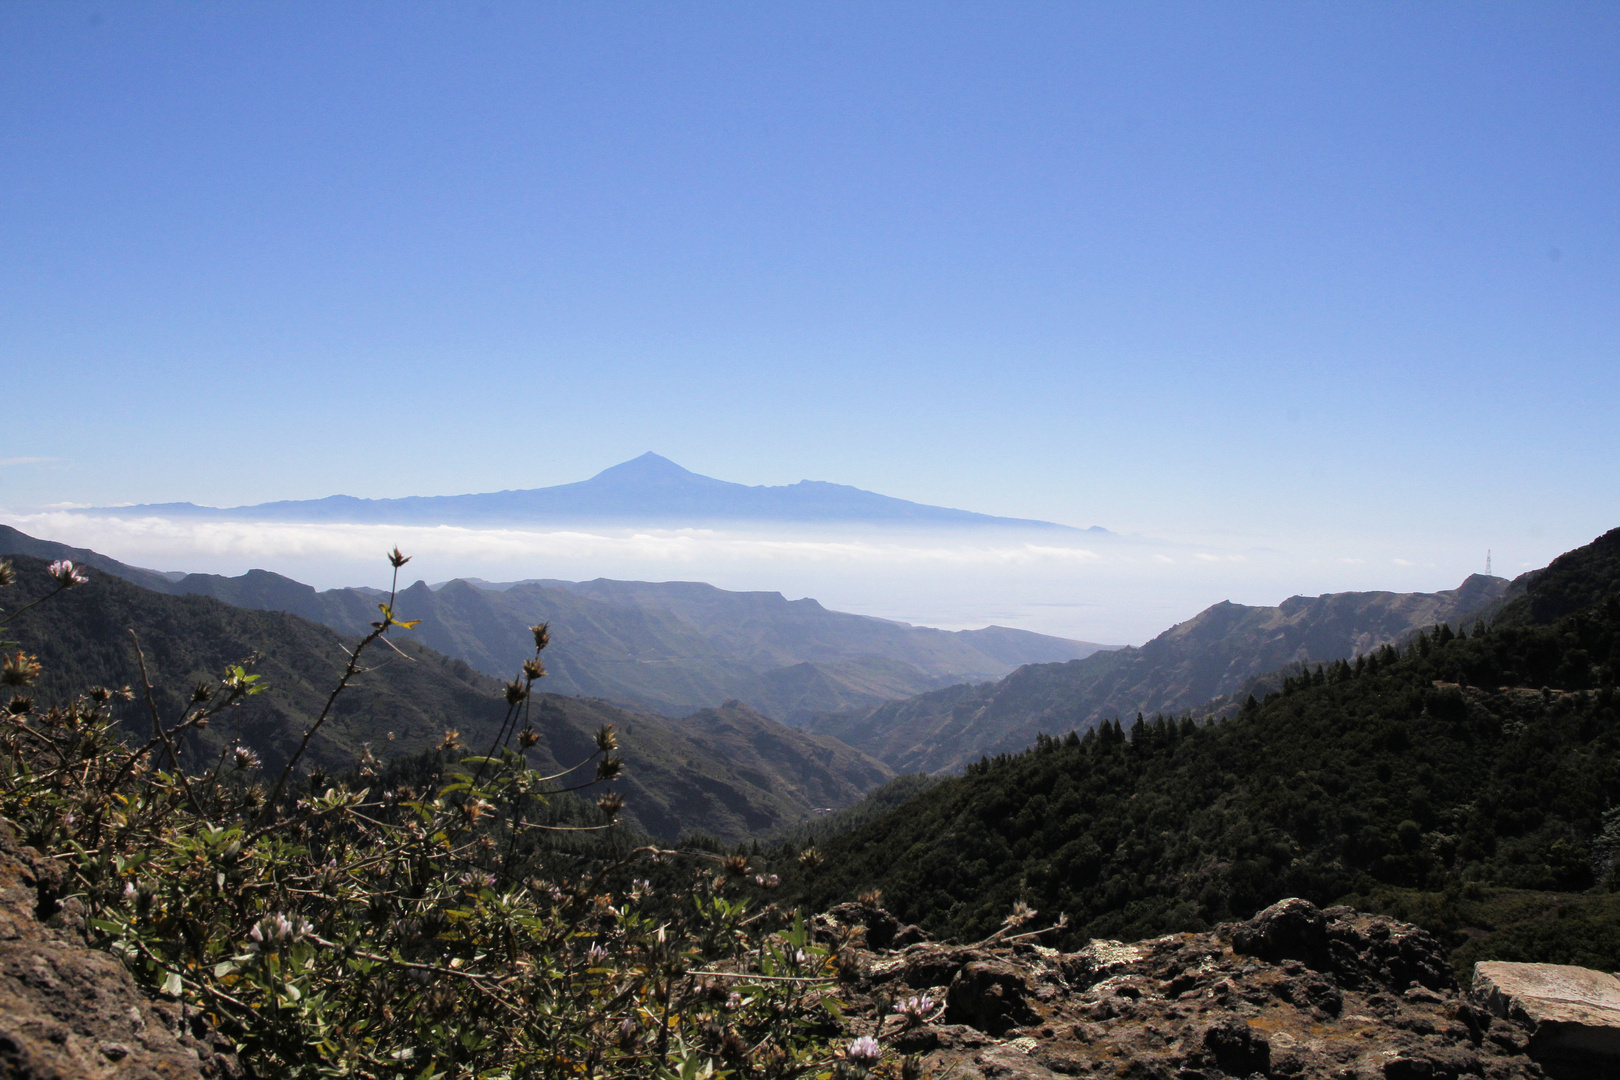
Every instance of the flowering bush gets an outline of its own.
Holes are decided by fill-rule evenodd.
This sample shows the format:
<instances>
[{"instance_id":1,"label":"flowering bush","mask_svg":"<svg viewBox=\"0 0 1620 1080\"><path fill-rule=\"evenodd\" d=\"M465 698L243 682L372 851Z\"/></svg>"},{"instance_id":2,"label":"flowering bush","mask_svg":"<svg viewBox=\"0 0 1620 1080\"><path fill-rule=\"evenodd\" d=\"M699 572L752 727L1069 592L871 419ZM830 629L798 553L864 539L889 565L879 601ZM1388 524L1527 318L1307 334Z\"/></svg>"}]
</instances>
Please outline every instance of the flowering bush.
<instances>
[{"instance_id":1,"label":"flowering bush","mask_svg":"<svg viewBox=\"0 0 1620 1080\"><path fill-rule=\"evenodd\" d=\"M535 626L535 655L506 689L507 719L489 751L469 754L449 732L424 790L384 784L368 766L343 783L298 773L298 763L371 645L407 623L394 614L392 594L298 749L275 777L264 776L255 750L240 744L200 767L186 758L181 737L262 690L258 676L234 665L213 685L199 685L179 716L160 716L150 688L88 689L71 700L42 705L28 694L40 668L20 647L4 661L4 726L0 733L0 814L26 842L65 864L93 939L115 952L152 991L180 999L236 1042L243 1060L257 1075L399 1077L785 1077L866 1071L879 1060L870 1039L836 1047L838 1004L831 996L839 956L811 940L802 921L768 906L753 911L743 889L769 885L742 858L634 847L616 837L617 793L599 799L594 823L558 827L546 814L563 792L610 783L622 768L612 727L603 728L589 757L559 774L539 775L525 757L535 740L528 703L549 633ZM58 592L85 584L84 570L59 562L48 570ZM142 736L114 721L116 702L143 704ZM10 566L0 562L0 586L15 580ZM407 557L391 553L395 574Z\"/></svg>"}]
</instances>

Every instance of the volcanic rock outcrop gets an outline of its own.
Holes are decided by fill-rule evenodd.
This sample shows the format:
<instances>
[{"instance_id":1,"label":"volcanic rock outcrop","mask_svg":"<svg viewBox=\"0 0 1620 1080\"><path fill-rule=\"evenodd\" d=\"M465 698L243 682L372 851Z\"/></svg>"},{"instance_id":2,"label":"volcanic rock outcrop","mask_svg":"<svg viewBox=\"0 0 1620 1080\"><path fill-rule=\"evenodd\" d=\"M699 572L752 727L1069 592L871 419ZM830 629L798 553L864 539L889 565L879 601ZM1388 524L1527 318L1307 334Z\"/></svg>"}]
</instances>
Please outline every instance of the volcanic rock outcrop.
<instances>
[{"instance_id":1,"label":"volcanic rock outcrop","mask_svg":"<svg viewBox=\"0 0 1620 1080\"><path fill-rule=\"evenodd\" d=\"M0 823L0 1076L17 1080L231 1080L241 1072L228 1044L177 1004L148 999L115 956L87 947L77 901L63 900L64 880L56 864L19 843L4 823Z\"/></svg>"},{"instance_id":2,"label":"volcanic rock outcrop","mask_svg":"<svg viewBox=\"0 0 1620 1080\"><path fill-rule=\"evenodd\" d=\"M922 942L882 949L868 948L865 926L878 926L892 944L915 936L875 906L843 905L817 920L816 933L843 950L850 1035L876 1034L937 1077L1036 1080L1065 1076L1206 1080L1261 1076L1283 1080L1542 1080L1545 1071L1527 1052L1527 1032L1517 1023L1495 1017L1460 990L1437 941L1417 927L1343 907L1322 910L1297 898L1274 905L1245 923L1133 943L1098 941L1069 954L1038 944L1040 933L1006 936L968 947Z\"/></svg>"}]
</instances>

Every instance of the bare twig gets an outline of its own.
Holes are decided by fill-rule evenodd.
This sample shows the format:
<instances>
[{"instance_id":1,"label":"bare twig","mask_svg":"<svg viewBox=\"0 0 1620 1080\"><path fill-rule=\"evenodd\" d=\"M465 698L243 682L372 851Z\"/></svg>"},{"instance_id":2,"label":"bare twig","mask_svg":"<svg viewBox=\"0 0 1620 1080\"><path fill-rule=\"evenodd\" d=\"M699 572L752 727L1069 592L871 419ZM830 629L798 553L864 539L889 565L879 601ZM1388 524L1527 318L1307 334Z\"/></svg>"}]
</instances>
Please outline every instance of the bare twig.
<instances>
[{"instance_id":1,"label":"bare twig","mask_svg":"<svg viewBox=\"0 0 1620 1080\"><path fill-rule=\"evenodd\" d=\"M314 736L325 723L337 698L357 672L359 657L366 647L385 633L394 620L386 616L382 622L357 646L340 681L329 695L319 716L305 731L299 747L287 762L266 802L264 809L254 823L254 836L258 835L267 820L274 815L276 805L288 779Z\"/></svg>"},{"instance_id":2,"label":"bare twig","mask_svg":"<svg viewBox=\"0 0 1620 1080\"><path fill-rule=\"evenodd\" d=\"M1051 926L1044 929L1007 936L1008 931L1014 929L1016 924L1007 925L985 938L966 947L973 948L981 947L996 942L1009 942L1038 937L1045 934L1065 929L1069 922L1067 914L1062 914L1057 922Z\"/></svg>"},{"instance_id":3,"label":"bare twig","mask_svg":"<svg viewBox=\"0 0 1620 1080\"><path fill-rule=\"evenodd\" d=\"M22 614L41 603L65 592L70 586L60 586L54 591L38 598L13 612L4 618L0 620L0 626L5 626Z\"/></svg>"},{"instance_id":4,"label":"bare twig","mask_svg":"<svg viewBox=\"0 0 1620 1080\"><path fill-rule=\"evenodd\" d=\"M691 976L710 976L751 981L764 981L802 983L823 983L835 981L832 976L808 977L772 976L748 973L737 973L703 970L688 970L684 975Z\"/></svg>"},{"instance_id":5,"label":"bare twig","mask_svg":"<svg viewBox=\"0 0 1620 1080\"><path fill-rule=\"evenodd\" d=\"M129 632L136 654L147 703L155 734L163 742L180 783L196 813L206 821L207 817L191 786L178 760L178 754L169 733L163 729L156 704L143 652L135 632L132 627ZM185 717L183 713L181 723L176 725L177 732L184 725Z\"/></svg>"}]
</instances>

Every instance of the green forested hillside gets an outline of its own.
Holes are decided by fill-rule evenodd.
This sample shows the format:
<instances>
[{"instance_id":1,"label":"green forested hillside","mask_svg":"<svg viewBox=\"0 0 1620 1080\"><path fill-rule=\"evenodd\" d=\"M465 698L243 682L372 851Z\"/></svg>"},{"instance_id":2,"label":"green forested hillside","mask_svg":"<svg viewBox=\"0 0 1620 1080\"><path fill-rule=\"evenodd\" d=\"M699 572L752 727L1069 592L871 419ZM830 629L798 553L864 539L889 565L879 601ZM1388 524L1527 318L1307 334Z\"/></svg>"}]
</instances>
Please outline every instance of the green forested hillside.
<instances>
[{"instance_id":1,"label":"green forested hillside","mask_svg":"<svg viewBox=\"0 0 1620 1080\"><path fill-rule=\"evenodd\" d=\"M42 677L29 691L44 705L94 685L141 687L131 628L145 653L160 715L173 723L197 682L217 683L227 665L258 658L252 665L268 689L194 737L187 751L189 768L204 768L227 746L246 744L274 768L285 761L341 676L354 640L290 614L239 609L208 597L164 595L93 570L89 582L19 615L6 631L42 664ZM802 823L821 807L847 805L891 775L883 766L831 739L803 734L743 708L727 709L725 717L677 722L592 699L537 693L532 704L540 743L529 752L535 767L552 772L590 757L596 729L611 722L619 731L627 768L620 783L631 823L663 840L696 830L735 841ZM487 748L501 724L505 706L501 683L416 642L412 632L396 632L399 653L377 646L310 748L306 762L335 773L352 769L368 748L380 760L438 746L451 729L470 747ZM54 590L41 560L15 555L14 609ZM125 727L144 734L152 724L141 695L118 706ZM418 617L402 604L401 618Z\"/></svg>"},{"instance_id":2,"label":"green forested hillside","mask_svg":"<svg viewBox=\"0 0 1620 1080\"><path fill-rule=\"evenodd\" d=\"M792 871L798 893L817 906L878 887L895 913L942 934L972 938L995 928L1016 900L1073 919L1071 934L1130 938L1242 916L1285 895L1324 901L1396 891L1478 896L1491 889L1570 891L1609 886L1620 834L1620 721L1613 683L1620 668L1620 599L1594 569L1582 595L1608 598L1550 623L1424 632L1401 655L1389 646L1352 664L1340 662L1287 682L1284 691L1226 721L1157 718L1060 738L1041 736L1033 750L986 760L854 832L820 842L822 864ZM1565 559L1589 567L1615 565L1619 530Z\"/></svg>"}]
</instances>

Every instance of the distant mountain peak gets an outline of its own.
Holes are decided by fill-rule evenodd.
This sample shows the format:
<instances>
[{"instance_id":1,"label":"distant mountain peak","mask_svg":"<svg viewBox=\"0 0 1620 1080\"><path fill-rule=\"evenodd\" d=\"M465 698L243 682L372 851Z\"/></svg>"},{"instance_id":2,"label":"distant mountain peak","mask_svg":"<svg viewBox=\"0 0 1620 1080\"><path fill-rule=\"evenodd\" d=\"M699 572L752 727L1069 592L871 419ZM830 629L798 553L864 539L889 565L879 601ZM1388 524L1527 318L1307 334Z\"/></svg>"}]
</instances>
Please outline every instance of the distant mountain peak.
<instances>
[{"instance_id":1,"label":"distant mountain peak","mask_svg":"<svg viewBox=\"0 0 1620 1080\"><path fill-rule=\"evenodd\" d=\"M473 494L375 499L340 496L224 508L181 503L96 508L91 512L121 516L200 516L261 521L380 523L400 525L455 525L595 522L625 524L724 522L861 524L870 526L965 527L989 526L1078 532L1070 527L1045 521L1007 518L909 501L842 484L805 480L789 485L745 485L698 474L650 450L578 482L545 487Z\"/></svg>"},{"instance_id":2,"label":"distant mountain peak","mask_svg":"<svg viewBox=\"0 0 1620 1080\"><path fill-rule=\"evenodd\" d=\"M647 451L637 457L602 470L584 483L592 483L634 481L638 482L655 481L665 482L698 480L716 482L709 478L688 470L671 460L652 451Z\"/></svg>"}]
</instances>

